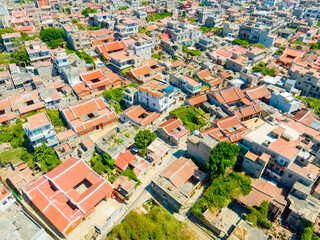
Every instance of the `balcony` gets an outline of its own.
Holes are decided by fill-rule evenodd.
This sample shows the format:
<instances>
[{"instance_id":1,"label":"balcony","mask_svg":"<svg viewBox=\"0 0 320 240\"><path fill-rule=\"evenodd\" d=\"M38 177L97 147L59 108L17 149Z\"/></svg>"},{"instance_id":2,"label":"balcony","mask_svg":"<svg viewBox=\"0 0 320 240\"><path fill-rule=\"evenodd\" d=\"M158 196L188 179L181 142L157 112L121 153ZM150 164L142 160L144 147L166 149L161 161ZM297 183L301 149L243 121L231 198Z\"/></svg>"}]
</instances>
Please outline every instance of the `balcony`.
<instances>
[{"instance_id":1,"label":"balcony","mask_svg":"<svg viewBox=\"0 0 320 240\"><path fill-rule=\"evenodd\" d=\"M56 135L56 132L52 129L48 129L50 130L44 131L42 132L37 134L33 134L29 135L29 137L32 142L35 141L36 141L42 138L46 138L46 139Z\"/></svg>"},{"instance_id":2,"label":"balcony","mask_svg":"<svg viewBox=\"0 0 320 240\"><path fill-rule=\"evenodd\" d=\"M131 103L132 102L132 98L131 97L127 97L126 94L123 98L124 101Z\"/></svg>"}]
</instances>

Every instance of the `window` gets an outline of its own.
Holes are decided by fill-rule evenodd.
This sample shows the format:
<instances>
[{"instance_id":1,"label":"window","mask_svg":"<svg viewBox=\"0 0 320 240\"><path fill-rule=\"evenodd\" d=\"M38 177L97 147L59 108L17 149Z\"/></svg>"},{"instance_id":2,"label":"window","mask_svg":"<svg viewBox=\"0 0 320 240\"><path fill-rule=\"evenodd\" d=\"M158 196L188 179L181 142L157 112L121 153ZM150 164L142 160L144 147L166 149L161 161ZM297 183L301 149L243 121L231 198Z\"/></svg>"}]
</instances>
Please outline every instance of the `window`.
<instances>
[{"instance_id":1,"label":"window","mask_svg":"<svg viewBox=\"0 0 320 240\"><path fill-rule=\"evenodd\" d=\"M290 174L288 174L288 178L292 178L292 175Z\"/></svg>"}]
</instances>

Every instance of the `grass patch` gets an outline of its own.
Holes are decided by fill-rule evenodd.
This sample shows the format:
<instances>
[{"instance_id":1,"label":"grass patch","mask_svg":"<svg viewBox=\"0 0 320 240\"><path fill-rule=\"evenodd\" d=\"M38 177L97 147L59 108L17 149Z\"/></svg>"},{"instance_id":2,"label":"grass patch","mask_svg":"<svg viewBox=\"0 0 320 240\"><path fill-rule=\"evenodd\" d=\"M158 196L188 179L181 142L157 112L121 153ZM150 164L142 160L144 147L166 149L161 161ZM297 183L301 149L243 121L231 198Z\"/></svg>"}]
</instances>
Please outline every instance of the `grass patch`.
<instances>
[{"instance_id":1,"label":"grass patch","mask_svg":"<svg viewBox=\"0 0 320 240\"><path fill-rule=\"evenodd\" d=\"M293 43L301 45L307 45L301 41L296 40L296 41L293 42Z\"/></svg>"},{"instance_id":2,"label":"grass patch","mask_svg":"<svg viewBox=\"0 0 320 240\"><path fill-rule=\"evenodd\" d=\"M0 155L1 163L3 164L7 163L12 162L13 164L19 162L24 154L27 154L27 152L26 148L22 147L17 147L19 148L11 149L11 150L0 153Z\"/></svg>"},{"instance_id":3,"label":"grass patch","mask_svg":"<svg viewBox=\"0 0 320 240\"><path fill-rule=\"evenodd\" d=\"M211 211L220 209L225 206L233 199L237 199L240 194L248 195L251 190L251 181L250 177L244 175L238 172L232 172L226 175L221 175L213 180L211 184L205 192L202 198L195 203L191 210L193 214L199 217L203 217L203 213L209 208Z\"/></svg>"},{"instance_id":4,"label":"grass patch","mask_svg":"<svg viewBox=\"0 0 320 240\"><path fill-rule=\"evenodd\" d=\"M250 42L248 40L242 39L236 38L238 39L233 40L233 43L242 47L245 47L250 46Z\"/></svg>"},{"instance_id":5,"label":"grass patch","mask_svg":"<svg viewBox=\"0 0 320 240\"><path fill-rule=\"evenodd\" d=\"M285 48L284 46L280 46L275 52L276 55L280 55L284 52Z\"/></svg>"},{"instance_id":6,"label":"grass patch","mask_svg":"<svg viewBox=\"0 0 320 240\"><path fill-rule=\"evenodd\" d=\"M201 56L201 51L199 50L193 50L187 49L189 48L185 45L183 45L183 52L184 52L189 55L194 56Z\"/></svg>"},{"instance_id":7,"label":"grass patch","mask_svg":"<svg viewBox=\"0 0 320 240\"><path fill-rule=\"evenodd\" d=\"M257 44L254 44L251 46L263 49L264 49L268 48L264 45L260 43L255 43Z\"/></svg>"},{"instance_id":8,"label":"grass patch","mask_svg":"<svg viewBox=\"0 0 320 240\"><path fill-rule=\"evenodd\" d=\"M171 17L172 16L172 12L170 12L166 10L164 11L166 12L160 13L155 13L147 16L147 19L146 17L147 22L153 22L163 19L167 17Z\"/></svg>"},{"instance_id":9,"label":"grass patch","mask_svg":"<svg viewBox=\"0 0 320 240\"><path fill-rule=\"evenodd\" d=\"M206 124L206 121L204 117L205 113L202 109L197 109L194 107L188 107L182 106L170 112L171 115L173 115L181 120L186 127L192 132L197 129L201 128L202 127Z\"/></svg>"},{"instance_id":10,"label":"grass patch","mask_svg":"<svg viewBox=\"0 0 320 240\"><path fill-rule=\"evenodd\" d=\"M319 118L320 116L320 99L313 98L309 97L304 97L298 96L295 98L298 98L300 100L306 101L309 108L310 107L314 109L313 113L314 112Z\"/></svg>"},{"instance_id":11,"label":"grass patch","mask_svg":"<svg viewBox=\"0 0 320 240\"><path fill-rule=\"evenodd\" d=\"M250 213L246 216L246 220L249 222L253 223L254 227L255 226L258 224L263 227L268 229L272 228L272 224L267 220L269 208L269 202L265 201L263 201L259 207L260 208L250 207L249 208Z\"/></svg>"},{"instance_id":12,"label":"grass patch","mask_svg":"<svg viewBox=\"0 0 320 240\"><path fill-rule=\"evenodd\" d=\"M266 67L267 63L261 62L259 63L254 66L253 65L252 72L261 72L263 75L274 76L276 75L276 73L274 69L269 69L271 68Z\"/></svg>"},{"instance_id":13,"label":"grass patch","mask_svg":"<svg viewBox=\"0 0 320 240\"><path fill-rule=\"evenodd\" d=\"M116 113L118 113L122 111L125 107L125 104L123 98L124 96L123 91L125 91L127 87L135 87L138 85L131 83L128 85L116 88L111 88L107 90L105 90L102 94L105 98L118 103L119 104L111 104L114 106Z\"/></svg>"},{"instance_id":14,"label":"grass patch","mask_svg":"<svg viewBox=\"0 0 320 240\"><path fill-rule=\"evenodd\" d=\"M180 222L174 218L171 214L161 207L156 205L152 205L147 214L141 214L135 211L131 211L126 217L122 223L117 225L112 229L111 233L108 237L107 240L118 239L146 239L187 240L187 239L191 240L196 239L196 235L188 228L186 223Z\"/></svg>"}]
</instances>

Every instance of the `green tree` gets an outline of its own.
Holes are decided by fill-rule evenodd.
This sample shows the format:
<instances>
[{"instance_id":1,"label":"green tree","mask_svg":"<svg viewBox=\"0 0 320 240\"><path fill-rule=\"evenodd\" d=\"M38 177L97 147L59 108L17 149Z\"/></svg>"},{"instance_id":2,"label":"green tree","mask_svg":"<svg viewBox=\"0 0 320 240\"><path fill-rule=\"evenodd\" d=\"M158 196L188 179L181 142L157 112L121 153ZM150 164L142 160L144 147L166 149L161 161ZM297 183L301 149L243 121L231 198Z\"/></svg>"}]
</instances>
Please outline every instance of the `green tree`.
<instances>
[{"instance_id":1,"label":"green tree","mask_svg":"<svg viewBox=\"0 0 320 240\"><path fill-rule=\"evenodd\" d=\"M84 59L87 64L92 64L93 66L97 66L96 65L92 57L85 52L83 51L76 51L77 56L81 59Z\"/></svg>"},{"instance_id":2,"label":"green tree","mask_svg":"<svg viewBox=\"0 0 320 240\"><path fill-rule=\"evenodd\" d=\"M253 72L259 72L263 74L264 75L272 76L276 75L276 73L274 69L271 69L265 66L268 64L264 62L261 62L253 66L252 71Z\"/></svg>"},{"instance_id":3,"label":"green tree","mask_svg":"<svg viewBox=\"0 0 320 240\"><path fill-rule=\"evenodd\" d=\"M90 162L92 168L96 173L101 174L102 172L107 173L111 173L115 166L115 160L111 158L111 157L108 153L102 154L104 155L97 154L91 158Z\"/></svg>"},{"instance_id":4,"label":"green tree","mask_svg":"<svg viewBox=\"0 0 320 240\"><path fill-rule=\"evenodd\" d=\"M22 49L16 52L11 54L11 56L10 63L14 63L18 65L19 65L23 62L26 62L24 63L28 64L30 63L30 59L27 52L25 48Z\"/></svg>"},{"instance_id":5,"label":"green tree","mask_svg":"<svg viewBox=\"0 0 320 240\"><path fill-rule=\"evenodd\" d=\"M100 60L103 62L107 61L106 60L105 56L103 55L105 54L101 54L100 56Z\"/></svg>"},{"instance_id":6,"label":"green tree","mask_svg":"<svg viewBox=\"0 0 320 240\"><path fill-rule=\"evenodd\" d=\"M62 118L60 114L59 110L46 110L46 112L50 120L54 126L59 127L63 127L64 125L63 120L62 122Z\"/></svg>"},{"instance_id":7,"label":"green tree","mask_svg":"<svg viewBox=\"0 0 320 240\"><path fill-rule=\"evenodd\" d=\"M122 6L117 9L119 10L126 10L127 8L127 6Z\"/></svg>"},{"instance_id":8,"label":"green tree","mask_svg":"<svg viewBox=\"0 0 320 240\"><path fill-rule=\"evenodd\" d=\"M97 9L93 9L87 8L85 9L80 13L86 17L89 17L87 16L91 13L97 13Z\"/></svg>"},{"instance_id":9,"label":"green tree","mask_svg":"<svg viewBox=\"0 0 320 240\"><path fill-rule=\"evenodd\" d=\"M183 45L183 52L187 53L188 55L195 56L201 56L201 51L199 50L192 50L188 49L186 45Z\"/></svg>"},{"instance_id":10,"label":"green tree","mask_svg":"<svg viewBox=\"0 0 320 240\"><path fill-rule=\"evenodd\" d=\"M47 147L44 142L41 146L35 148L35 152L33 156L33 161L36 162L40 163L42 171L47 171L47 172L53 169L62 163L55 153L54 149L50 147Z\"/></svg>"},{"instance_id":11,"label":"green tree","mask_svg":"<svg viewBox=\"0 0 320 240\"><path fill-rule=\"evenodd\" d=\"M239 45L243 47L246 47L250 45L249 41L245 39L241 39L237 38L238 39L233 40L233 44L235 44Z\"/></svg>"},{"instance_id":12,"label":"green tree","mask_svg":"<svg viewBox=\"0 0 320 240\"><path fill-rule=\"evenodd\" d=\"M149 2L147 1L142 1L142 5L145 5L143 6L148 5Z\"/></svg>"},{"instance_id":13,"label":"green tree","mask_svg":"<svg viewBox=\"0 0 320 240\"><path fill-rule=\"evenodd\" d=\"M74 18L72 19L72 23L76 24L80 21Z\"/></svg>"},{"instance_id":14,"label":"green tree","mask_svg":"<svg viewBox=\"0 0 320 240\"><path fill-rule=\"evenodd\" d=\"M140 149L146 150L146 148L150 145L152 141L154 141L157 137L156 133L152 132L149 130L140 130L137 134L135 138L135 146Z\"/></svg>"},{"instance_id":15,"label":"green tree","mask_svg":"<svg viewBox=\"0 0 320 240\"><path fill-rule=\"evenodd\" d=\"M186 17L186 11L183 11L182 16L182 17Z\"/></svg>"},{"instance_id":16,"label":"green tree","mask_svg":"<svg viewBox=\"0 0 320 240\"><path fill-rule=\"evenodd\" d=\"M269 203L268 201L264 201L260 204L259 208L251 207L249 207L249 211L250 213L246 216L246 220L252 223L254 224L252 225L257 225L257 222L260 226L264 227L268 229L272 228L272 224L267 220L269 209Z\"/></svg>"},{"instance_id":17,"label":"green tree","mask_svg":"<svg viewBox=\"0 0 320 240\"><path fill-rule=\"evenodd\" d=\"M52 28L41 29L40 33L40 37L42 41L43 41L51 48L55 48L63 44L64 43L65 35L64 31L65 30L56 28L50 27Z\"/></svg>"},{"instance_id":18,"label":"green tree","mask_svg":"<svg viewBox=\"0 0 320 240\"><path fill-rule=\"evenodd\" d=\"M221 174L225 173L226 168L231 167L233 167L236 161L238 154L240 150L240 147L234 144L232 144L228 142L219 142L212 150L212 151L206 166L209 170L211 177L215 177Z\"/></svg>"}]
</instances>

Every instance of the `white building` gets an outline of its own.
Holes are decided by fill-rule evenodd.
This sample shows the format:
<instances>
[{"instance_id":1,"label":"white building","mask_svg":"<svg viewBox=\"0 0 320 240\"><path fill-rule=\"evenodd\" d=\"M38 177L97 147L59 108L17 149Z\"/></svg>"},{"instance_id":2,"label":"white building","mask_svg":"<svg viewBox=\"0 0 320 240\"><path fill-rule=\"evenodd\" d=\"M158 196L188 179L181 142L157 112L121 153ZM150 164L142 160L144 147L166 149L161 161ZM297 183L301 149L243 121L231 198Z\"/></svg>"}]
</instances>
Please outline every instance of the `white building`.
<instances>
[{"instance_id":1,"label":"white building","mask_svg":"<svg viewBox=\"0 0 320 240\"><path fill-rule=\"evenodd\" d=\"M30 62L33 63L40 61L49 61L51 58L50 51L46 44L42 43L39 41L31 41L31 45L30 47L26 47L26 50L30 59Z\"/></svg>"},{"instance_id":2,"label":"white building","mask_svg":"<svg viewBox=\"0 0 320 240\"><path fill-rule=\"evenodd\" d=\"M115 30L117 31L116 36L121 39L128 39L130 35L138 33L138 22L135 20L128 19L121 22L115 26Z\"/></svg>"},{"instance_id":3,"label":"white building","mask_svg":"<svg viewBox=\"0 0 320 240\"><path fill-rule=\"evenodd\" d=\"M68 56L64 48L58 48L51 50L52 59L54 64L54 65L59 72L60 74L62 69L67 67L71 65L71 63L69 61Z\"/></svg>"},{"instance_id":4,"label":"white building","mask_svg":"<svg viewBox=\"0 0 320 240\"><path fill-rule=\"evenodd\" d=\"M56 136L56 133L52 124L48 116L45 112L41 112L41 113L31 116L27 118L27 123L23 123L23 127L29 140L31 144L34 148L41 146L43 142L44 143L49 147L51 147L55 146L59 144L59 142Z\"/></svg>"},{"instance_id":5,"label":"white building","mask_svg":"<svg viewBox=\"0 0 320 240\"><path fill-rule=\"evenodd\" d=\"M310 8L306 10L305 17L307 18L311 18L320 19L320 8Z\"/></svg>"},{"instance_id":6,"label":"white building","mask_svg":"<svg viewBox=\"0 0 320 240\"><path fill-rule=\"evenodd\" d=\"M266 6L272 7L276 5L278 1L276 0L266 0L265 3Z\"/></svg>"},{"instance_id":7,"label":"white building","mask_svg":"<svg viewBox=\"0 0 320 240\"><path fill-rule=\"evenodd\" d=\"M271 96L270 103L270 105L275 107L283 112L286 112L291 113L298 110L301 103L301 101L293 97L290 93L286 92L274 91Z\"/></svg>"},{"instance_id":8,"label":"white building","mask_svg":"<svg viewBox=\"0 0 320 240\"><path fill-rule=\"evenodd\" d=\"M177 89L165 82L159 80L153 79L146 83L139 86L138 87L138 101L140 104L145 106L151 110L162 113L162 112L166 111L169 107L171 107L175 100L175 95L177 91Z\"/></svg>"},{"instance_id":9,"label":"white building","mask_svg":"<svg viewBox=\"0 0 320 240\"><path fill-rule=\"evenodd\" d=\"M0 185L0 213L4 211L8 208L13 204L14 204L16 200L15 199L11 192L7 189L4 186Z\"/></svg>"},{"instance_id":10,"label":"white building","mask_svg":"<svg viewBox=\"0 0 320 240\"><path fill-rule=\"evenodd\" d=\"M5 47L7 52L11 53L19 49L20 48L19 43L19 42L21 39L21 33L19 32L16 32L12 33L6 33L1 35L2 39L3 39L3 43Z\"/></svg>"}]
</instances>

